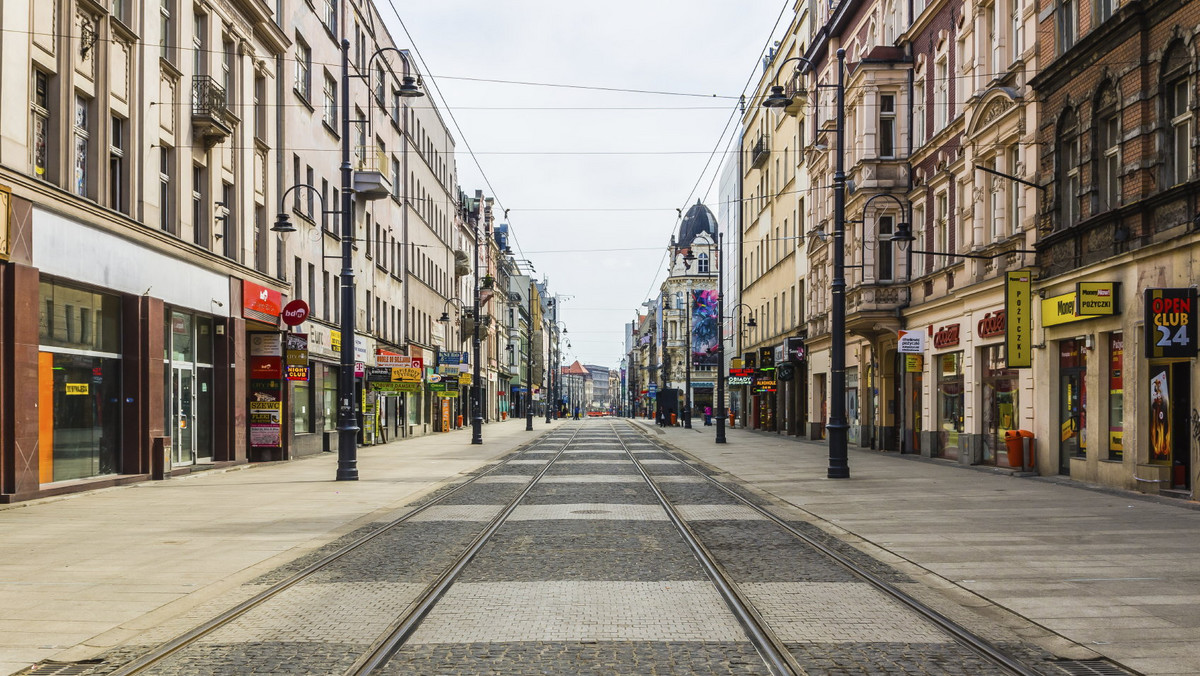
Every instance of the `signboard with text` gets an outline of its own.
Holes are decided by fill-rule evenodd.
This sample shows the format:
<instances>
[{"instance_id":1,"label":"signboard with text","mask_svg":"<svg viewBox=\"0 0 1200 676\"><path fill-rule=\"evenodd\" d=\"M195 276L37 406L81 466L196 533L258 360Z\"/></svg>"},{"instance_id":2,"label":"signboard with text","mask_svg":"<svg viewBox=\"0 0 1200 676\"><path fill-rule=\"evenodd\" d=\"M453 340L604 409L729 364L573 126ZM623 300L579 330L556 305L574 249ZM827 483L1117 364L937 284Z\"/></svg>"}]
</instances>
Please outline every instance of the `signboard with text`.
<instances>
[{"instance_id":1,"label":"signboard with text","mask_svg":"<svg viewBox=\"0 0 1200 676\"><path fill-rule=\"evenodd\" d=\"M1032 363L1032 275L1029 271L1010 271L1006 273L1005 300L1005 342L1006 364L1007 368L1030 368Z\"/></svg>"},{"instance_id":2,"label":"signboard with text","mask_svg":"<svg viewBox=\"0 0 1200 676\"><path fill-rule=\"evenodd\" d=\"M898 330L898 352L905 354L919 354L925 352L925 332L920 330Z\"/></svg>"},{"instance_id":3,"label":"signboard with text","mask_svg":"<svg viewBox=\"0 0 1200 676\"><path fill-rule=\"evenodd\" d=\"M1195 358L1197 354L1197 288L1161 288L1157 289L1146 289L1144 293L1144 314L1146 358Z\"/></svg>"}]
</instances>

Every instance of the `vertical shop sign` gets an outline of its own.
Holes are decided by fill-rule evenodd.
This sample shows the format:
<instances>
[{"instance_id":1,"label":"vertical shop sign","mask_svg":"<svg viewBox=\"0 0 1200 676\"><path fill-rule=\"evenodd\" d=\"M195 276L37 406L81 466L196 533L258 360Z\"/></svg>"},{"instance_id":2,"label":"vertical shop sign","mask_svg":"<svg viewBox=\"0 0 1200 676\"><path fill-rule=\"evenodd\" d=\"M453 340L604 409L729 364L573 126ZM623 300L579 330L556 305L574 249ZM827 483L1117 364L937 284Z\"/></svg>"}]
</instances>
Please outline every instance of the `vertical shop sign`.
<instances>
[{"instance_id":1,"label":"vertical shop sign","mask_svg":"<svg viewBox=\"0 0 1200 676\"><path fill-rule=\"evenodd\" d=\"M1197 288L1163 288L1159 289L1146 289L1144 293L1144 315L1146 354L1147 358L1195 358L1197 354Z\"/></svg>"},{"instance_id":2,"label":"vertical shop sign","mask_svg":"<svg viewBox=\"0 0 1200 676\"><path fill-rule=\"evenodd\" d=\"M249 405L250 445L254 448L277 448L282 446L282 393L283 341L280 333L250 333L250 398Z\"/></svg>"},{"instance_id":3,"label":"vertical shop sign","mask_svg":"<svg viewBox=\"0 0 1200 676\"><path fill-rule=\"evenodd\" d=\"M1011 271L1006 274L1005 301L1005 328L1006 364L1007 368L1029 368L1032 364L1032 326L1031 273L1027 271Z\"/></svg>"},{"instance_id":4,"label":"vertical shop sign","mask_svg":"<svg viewBox=\"0 0 1200 676\"><path fill-rule=\"evenodd\" d=\"M300 333L287 333L285 337L285 361L288 380L301 381L307 381L309 377L309 366L308 335Z\"/></svg>"}]
</instances>

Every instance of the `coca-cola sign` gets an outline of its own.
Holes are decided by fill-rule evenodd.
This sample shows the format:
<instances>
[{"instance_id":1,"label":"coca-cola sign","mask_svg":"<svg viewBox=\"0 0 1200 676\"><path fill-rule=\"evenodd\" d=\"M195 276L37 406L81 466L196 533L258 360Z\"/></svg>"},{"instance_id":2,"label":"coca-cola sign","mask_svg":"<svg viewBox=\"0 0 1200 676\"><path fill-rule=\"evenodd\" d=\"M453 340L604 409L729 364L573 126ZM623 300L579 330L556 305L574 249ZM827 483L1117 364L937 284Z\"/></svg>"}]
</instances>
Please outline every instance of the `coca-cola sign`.
<instances>
[{"instance_id":1,"label":"coca-cola sign","mask_svg":"<svg viewBox=\"0 0 1200 676\"><path fill-rule=\"evenodd\" d=\"M309 307L305 301L297 299L291 301L283 308L282 315L283 322L289 326L296 326L304 322L308 317L310 312Z\"/></svg>"}]
</instances>

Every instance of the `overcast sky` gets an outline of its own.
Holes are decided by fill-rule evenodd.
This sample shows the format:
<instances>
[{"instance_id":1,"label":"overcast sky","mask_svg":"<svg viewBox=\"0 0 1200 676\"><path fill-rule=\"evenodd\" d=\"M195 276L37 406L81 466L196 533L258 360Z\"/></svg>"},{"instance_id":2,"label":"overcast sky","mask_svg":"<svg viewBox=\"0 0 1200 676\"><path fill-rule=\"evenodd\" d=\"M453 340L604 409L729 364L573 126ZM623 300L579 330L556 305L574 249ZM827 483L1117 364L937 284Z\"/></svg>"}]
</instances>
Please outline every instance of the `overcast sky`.
<instances>
[{"instance_id":1,"label":"overcast sky","mask_svg":"<svg viewBox=\"0 0 1200 676\"><path fill-rule=\"evenodd\" d=\"M567 324L571 350L564 350L564 364L573 361L616 367L623 351L622 329L662 280L668 241L678 227L678 212L701 199L718 215L716 174L740 115L734 112L748 79L758 80L763 50L790 20L790 0L612 0L603 3L567 0L376 0L398 45L415 47L427 92L433 96L457 141L459 184L470 195L478 188L497 198L514 233L516 255L532 260L539 278L548 277L552 293L565 295L558 318ZM568 87L513 84L502 81L608 88L604 91ZM393 2L405 26L401 28L388 3ZM612 89L680 94L621 92Z\"/></svg>"}]
</instances>

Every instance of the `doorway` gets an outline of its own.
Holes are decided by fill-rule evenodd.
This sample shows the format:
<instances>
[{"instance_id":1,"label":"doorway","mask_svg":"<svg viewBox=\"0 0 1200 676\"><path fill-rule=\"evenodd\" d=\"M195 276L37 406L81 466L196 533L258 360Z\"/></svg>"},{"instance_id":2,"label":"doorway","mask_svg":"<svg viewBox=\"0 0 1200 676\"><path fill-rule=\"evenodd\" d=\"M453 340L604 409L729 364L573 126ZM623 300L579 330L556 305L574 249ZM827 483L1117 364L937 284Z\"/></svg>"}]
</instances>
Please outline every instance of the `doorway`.
<instances>
[{"instance_id":1,"label":"doorway","mask_svg":"<svg viewBox=\"0 0 1200 676\"><path fill-rule=\"evenodd\" d=\"M172 435L172 465L194 464L195 460L195 422L193 400L195 381L193 368L174 366L172 370Z\"/></svg>"}]
</instances>

